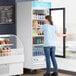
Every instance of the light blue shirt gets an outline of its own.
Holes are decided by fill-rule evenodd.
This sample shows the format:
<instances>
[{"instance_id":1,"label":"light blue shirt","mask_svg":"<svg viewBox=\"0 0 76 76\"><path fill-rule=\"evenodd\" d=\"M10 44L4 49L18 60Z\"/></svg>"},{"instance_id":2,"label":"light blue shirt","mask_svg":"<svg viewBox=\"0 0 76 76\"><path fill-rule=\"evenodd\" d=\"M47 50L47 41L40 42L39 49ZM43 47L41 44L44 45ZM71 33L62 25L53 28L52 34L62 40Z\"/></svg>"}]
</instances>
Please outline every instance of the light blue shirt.
<instances>
[{"instance_id":1,"label":"light blue shirt","mask_svg":"<svg viewBox=\"0 0 76 76\"><path fill-rule=\"evenodd\" d=\"M45 24L44 25L40 27L40 31L43 32L44 32L44 47L52 46L56 46L56 44L54 43L56 43L55 39L56 37L57 29L55 25Z\"/></svg>"}]
</instances>

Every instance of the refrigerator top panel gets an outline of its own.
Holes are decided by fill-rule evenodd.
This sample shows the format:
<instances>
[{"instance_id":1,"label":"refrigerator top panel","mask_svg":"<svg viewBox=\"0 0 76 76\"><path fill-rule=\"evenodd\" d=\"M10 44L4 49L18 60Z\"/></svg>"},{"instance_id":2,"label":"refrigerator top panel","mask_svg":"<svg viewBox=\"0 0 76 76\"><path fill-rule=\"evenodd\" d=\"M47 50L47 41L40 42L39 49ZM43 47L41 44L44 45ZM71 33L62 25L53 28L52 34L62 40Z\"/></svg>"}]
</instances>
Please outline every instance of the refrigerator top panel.
<instances>
[{"instance_id":1,"label":"refrigerator top panel","mask_svg":"<svg viewBox=\"0 0 76 76\"><path fill-rule=\"evenodd\" d=\"M37 1L33 1L32 4L33 9L34 8L41 9L51 8L51 2L43 2Z\"/></svg>"}]
</instances>

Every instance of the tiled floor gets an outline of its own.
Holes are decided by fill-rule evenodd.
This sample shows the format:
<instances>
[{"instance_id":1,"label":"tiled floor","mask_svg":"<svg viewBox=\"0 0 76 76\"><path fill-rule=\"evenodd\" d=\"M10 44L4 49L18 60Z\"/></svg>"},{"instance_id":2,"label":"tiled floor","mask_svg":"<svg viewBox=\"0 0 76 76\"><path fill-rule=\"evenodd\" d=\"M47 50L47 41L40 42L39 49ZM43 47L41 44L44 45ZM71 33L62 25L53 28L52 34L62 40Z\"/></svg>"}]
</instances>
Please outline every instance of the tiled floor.
<instances>
[{"instance_id":1,"label":"tiled floor","mask_svg":"<svg viewBox=\"0 0 76 76\"><path fill-rule=\"evenodd\" d=\"M22 76L43 76L43 75L45 71L43 70L38 70L36 74L25 74ZM76 76L76 75L72 75L61 73L59 73L59 76Z\"/></svg>"}]
</instances>

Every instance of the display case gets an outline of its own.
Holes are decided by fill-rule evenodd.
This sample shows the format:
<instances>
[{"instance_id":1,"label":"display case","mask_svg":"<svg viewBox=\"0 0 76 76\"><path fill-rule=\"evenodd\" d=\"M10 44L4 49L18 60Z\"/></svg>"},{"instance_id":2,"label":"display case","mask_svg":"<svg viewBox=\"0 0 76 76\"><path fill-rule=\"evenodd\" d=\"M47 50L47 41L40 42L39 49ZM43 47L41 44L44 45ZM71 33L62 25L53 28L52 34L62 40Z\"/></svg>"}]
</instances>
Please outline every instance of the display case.
<instances>
[{"instance_id":1,"label":"display case","mask_svg":"<svg viewBox=\"0 0 76 76\"><path fill-rule=\"evenodd\" d=\"M23 46L21 40L15 35L0 35L0 66L1 72L0 70L0 75L2 76L6 75L5 76L15 75L19 75L23 74L23 65L24 59L23 50ZM4 71L4 68L6 70L7 68L7 71Z\"/></svg>"},{"instance_id":2,"label":"display case","mask_svg":"<svg viewBox=\"0 0 76 76\"><path fill-rule=\"evenodd\" d=\"M0 35L0 57L9 56L18 55L22 55L23 53L23 47L20 42L20 41L17 40L16 36L12 35ZM22 48L22 52L21 50Z\"/></svg>"}]
</instances>

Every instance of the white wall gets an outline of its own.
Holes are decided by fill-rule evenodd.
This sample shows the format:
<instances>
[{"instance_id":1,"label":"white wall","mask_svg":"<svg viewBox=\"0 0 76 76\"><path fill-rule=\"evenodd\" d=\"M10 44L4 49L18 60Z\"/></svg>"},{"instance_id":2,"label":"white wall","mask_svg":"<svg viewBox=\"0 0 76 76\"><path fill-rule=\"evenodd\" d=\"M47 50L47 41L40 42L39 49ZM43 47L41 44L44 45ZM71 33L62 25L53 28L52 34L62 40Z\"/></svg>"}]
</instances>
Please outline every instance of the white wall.
<instances>
[{"instance_id":1,"label":"white wall","mask_svg":"<svg viewBox=\"0 0 76 76\"><path fill-rule=\"evenodd\" d=\"M51 0L52 4L52 8L58 8L65 7L66 9L66 25L68 28L67 29L69 33L73 32L74 33L76 29L76 0Z\"/></svg>"}]
</instances>

